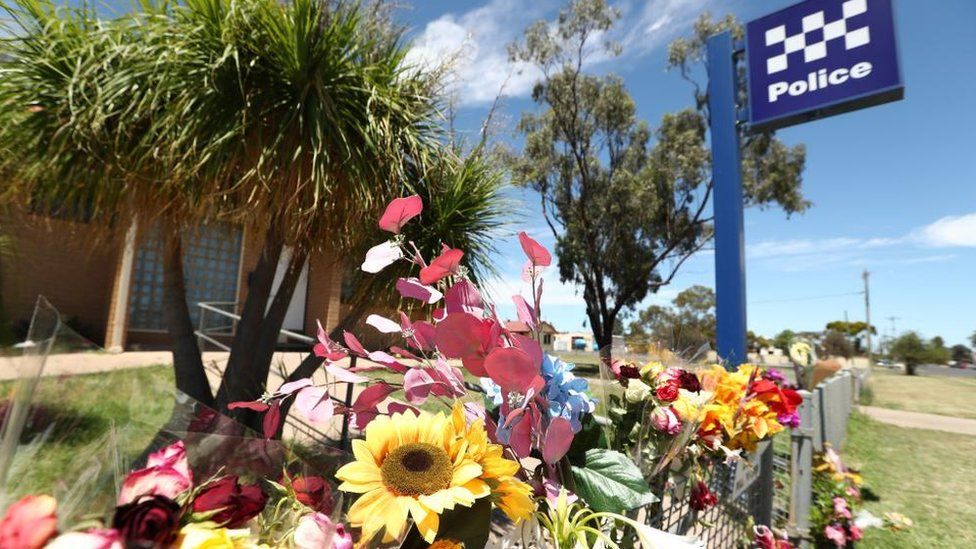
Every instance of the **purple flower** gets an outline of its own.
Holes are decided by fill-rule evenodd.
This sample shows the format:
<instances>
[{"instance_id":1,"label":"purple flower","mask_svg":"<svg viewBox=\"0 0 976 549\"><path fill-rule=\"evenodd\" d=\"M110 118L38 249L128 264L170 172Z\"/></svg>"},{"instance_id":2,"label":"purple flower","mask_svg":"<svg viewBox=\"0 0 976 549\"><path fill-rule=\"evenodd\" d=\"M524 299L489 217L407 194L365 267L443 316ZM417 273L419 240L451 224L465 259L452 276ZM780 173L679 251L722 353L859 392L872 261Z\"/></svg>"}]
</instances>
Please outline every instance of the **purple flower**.
<instances>
[{"instance_id":1,"label":"purple flower","mask_svg":"<svg viewBox=\"0 0 976 549\"><path fill-rule=\"evenodd\" d=\"M796 428L800 427L801 423L798 413L794 411L794 412L787 414L781 414L777 416L777 421L782 425L786 427L792 428Z\"/></svg>"}]
</instances>

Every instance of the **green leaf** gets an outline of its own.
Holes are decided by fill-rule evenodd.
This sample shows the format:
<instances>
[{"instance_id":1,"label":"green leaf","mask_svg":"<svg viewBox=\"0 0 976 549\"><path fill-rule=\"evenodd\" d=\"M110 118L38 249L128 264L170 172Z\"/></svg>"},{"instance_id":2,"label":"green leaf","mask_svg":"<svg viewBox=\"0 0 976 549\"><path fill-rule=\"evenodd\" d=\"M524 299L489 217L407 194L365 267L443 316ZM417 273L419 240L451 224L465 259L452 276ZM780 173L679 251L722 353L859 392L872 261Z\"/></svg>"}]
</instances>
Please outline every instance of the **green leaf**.
<instances>
[{"instance_id":1,"label":"green leaf","mask_svg":"<svg viewBox=\"0 0 976 549\"><path fill-rule=\"evenodd\" d=\"M596 448L607 448L609 444L605 431L605 427L599 424L592 414L588 414L584 418L580 432L575 435L567 457L573 465L581 466L585 466L586 454L588 450Z\"/></svg>"},{"instance_id":2,"label":"green leaf","mask_svg":"<svg viewBox=\"0 0 976 549\"><path fill-rule=\"evenodd\" d=\"M576 487L576 492L593 511L620 513L658 501L643 477L638 467L625 455L617 451L599 448L588 450L585 454L585 467L572 466Z\"/></svg>"},{"instance_id":3,"label":"green leaf","mask_svg":"<svg viewBox=\"0 0 976 549\"><path fill-rule=\"evenodd\" d=\"M445 511L440 518L440 527L437 534L437 539L448 539L462 542L464 547L483 547L487 544L491 523L491 513L492 505L489 497L484 497L477 500L473 506L469 508L458 506L453 510ZM411 526L410 531L399 549L425 549L431 545L423 539L415 527Z\"/></svg>"}]
</instances>

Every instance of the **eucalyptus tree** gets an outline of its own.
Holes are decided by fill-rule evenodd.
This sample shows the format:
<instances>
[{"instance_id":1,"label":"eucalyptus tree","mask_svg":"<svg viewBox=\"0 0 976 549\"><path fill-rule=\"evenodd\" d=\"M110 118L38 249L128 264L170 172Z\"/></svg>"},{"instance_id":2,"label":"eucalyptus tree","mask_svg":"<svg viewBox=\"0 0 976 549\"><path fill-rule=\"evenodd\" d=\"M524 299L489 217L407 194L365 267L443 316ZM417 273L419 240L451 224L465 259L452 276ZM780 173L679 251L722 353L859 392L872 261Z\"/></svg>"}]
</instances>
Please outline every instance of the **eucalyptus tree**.
<instances>
[{"instance_id":1,"label":"eucalyptus tree","mask_svg":"<svg viewBox=\"0 0 976 549\"><path fill-rule=\"evenodd\" d=\"M655 130L637 117L637 107L619 75L587 73L588 63L620 54L621 48L609 40L620 13L602 0L572 0L553 22L541 21L527 28L521 41L510 46L511 59L534 66L542 74L531 95L539 109L524 113L517 127L524 136L524 149L513 161L513 181L538 192L542 212L556 240L560 277L582 286L590 327L599 346L608 350L618 315L671 282L686 260L705 247L713 235L710 205L712 182L710 155L706 141L707 99L695 84L695 107L664 115ZM743 175L747 205L779 204L787 213L802 211L808 206L799 189L805 154L802 147L786 147L770 133L743 136ZM692 82L702 62L706 37L721 28L738 27L732 19L713 24L706 16L697 23L692 38L675 40L669 51L669 64Z\"/></svg>"},{"instance_id":2,"label":"eucalyptus tree","mask_svg":"<svg viewBox=\"0 0 976 549\"><path fill-rule=\"evenodd\" d=\"M137 12L101 21L90 10L55 8L46 0L19 0L8 10L19 26L4 47L3 74L16 73L14 79L0 78L1 170L15 182L13 195L94 202L98 220L106 225L131 213L140 214L140 222L159 222L166 242L166 317L175 346L177 386L198 400L224 407L229 401L257 399L265 389L273 350L302 267L311 253L329 253L339 260L375 237L374 215L390 198L410 192L427 193L442 222L432 225L438 240L486 239L468 230L487 231L487 224L472 223L467 213L437 212L437 205L455 209L471 202L441 200L441 188L463 193L494 187L482 180L491 170L470 175L477 165L455 154L443 154L436 76L408 65L402 31L380 10L347 0L197 0L154 6L144 2ZM182 283L180 227L210 219L242 224L264 241L260 257L249 277L249 289L222 382L216 396L210 393L192 334ZM271 292L275 273L287 247L290 259L276 293ZM471 210L494 216L494 201ZM470 263L484 266L488 256L472 255ZM447 178L436 173L455 163Z\"/></svg>"}]
</instances>

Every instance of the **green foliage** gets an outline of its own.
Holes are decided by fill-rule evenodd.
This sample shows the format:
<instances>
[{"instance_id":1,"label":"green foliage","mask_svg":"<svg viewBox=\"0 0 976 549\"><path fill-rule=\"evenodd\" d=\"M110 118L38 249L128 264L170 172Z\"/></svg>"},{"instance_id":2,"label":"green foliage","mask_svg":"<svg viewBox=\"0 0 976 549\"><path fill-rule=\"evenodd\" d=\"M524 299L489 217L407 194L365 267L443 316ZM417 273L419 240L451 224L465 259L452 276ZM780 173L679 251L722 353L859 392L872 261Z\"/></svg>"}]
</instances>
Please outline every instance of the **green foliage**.
<instances>
[{"instance_id":1,"label":"green foliage","mask_svg":"<svg viewBox=\"0 0 976 549\"><path fill-rule=\"evenodd\" d=\"M617 75L590 75L582 70L588 56L600 51L608 56L620 52L615 44L595 44L611 27L620 14L601 0L573 0L561 12L555 24L540 22L528 27L521 43L511 46L511 58L537 66L543 76L532 92L539 111L524 113L517 127L525 139L523 152L512 160L514 182L534 190L540 194L543 213L555 237L561 279L582 285L589 323L599 346L608 345L619 313L630 308L671 281L682 263L711 240L712 230L708 205L711 194L710 156L706 142L707 112L698 94L696 107L665 115L655 131L637 117L634 101ZM743 142L746 202L750 205L780 204L789 214L808 207L799 190L804 157L803 147L787 148L769 134L746 135ZM701 60L701 45L712 28L700 21L695 37L673 46L671 65L688 75Z\"/></svg>"},{"instance_id":2,"label":"green foliage","mask_svg":"<svg viewBox=\"0 0 976 549\"><path fill-rule=\"evenodd\" d=\"M680 292L669 307L653 305L638 313L636 319L630 323L631 337L634 343L652 341L658 345L685 354L693 353L703 346L715 347L715 292L710 288L699 285L694 285Z\"/></svg>"},{"instance_id":3,"label":"green foliage","mask_svg":"<svg viewBox=\"0 0 976 549\"><path fill-rule=\"evenodd\" d=\"M785 329L776 335L773 340L773 344L784 353L787 357L789 353L789 348L794 339L796 338L797 334L791 330Z\"/></svg>"},{"instance_id":4,"label":"green foliage","mask_svg":"<svg viewBox=\"0 0 976 549\"><path fill-rule=\"evenodd\" d=\"M576 493L586 502L588 507L597 512L618 512L622 510L629 510L656 502L658 498L652 493L639 468L625 455L617 451L600 448L594 448L586 452L584 466L572 466L573 476L576 486Z\"/></svg>"},{"instance_id":5,"label":"green foliage","mask_svg":"<svg viewBox=\"0 0 976 549\"><path fill-rule=\"evenodd\" d=\"M951 357L951 352L945 345L943 338L936 336L931 339L928 350L928 362L942 365L947 364Z\"/></svg>"},{"instance_id":6,"label":"green foliage","mask_svg":"<svg viewBox=\"0 0 976 549\"><path fill-rule=\"evenodd\" d=\"M491 498L484 497L477 500L471 507L457 506L453 509L445 510L440 519L441 527L438 532L437 539L450 540L462 543L464 547L484 547L488 541L488 536L491 531L491 523L492 505ZM415 527L411 526L407 536L400 545L399 549L425 549L432 545L424 540Z\"/></svg>"},{"instance_id":7,"label":"green foliage","mask_svg":"<svg viewBox=\"0 0 976 549\"><path fill-rule=\"evenodd\" d=\"M930 359L930 350L928 346L916 332L909 331L903 334L891 342L889 353L895 359L905 363L907 375L915 375L915 371L917 366L924 363Z\"/></svg>"},{"instance_id":8,"label":"green foliage","mask_svg":"<svg viewBox=\"0 0 976 549\"><path fill-rule=\"evenodd\" d=\"M847 358L853 357L855 349L853 345L844 333L831 329L826 332L821 343L825 354L828 356L837 356Z\"/></svg>"},{"instance_id":9,"label":"green foliage","mask_svg":"<svg viewBox=\"0 0 976 549\"><path fill-rule=\"evenodd\" d=\"M971 363L973 360L973 350L963 344L956 344L951 349L951 360L952 360L958 363Z\"/></svg>"}]
</instances>

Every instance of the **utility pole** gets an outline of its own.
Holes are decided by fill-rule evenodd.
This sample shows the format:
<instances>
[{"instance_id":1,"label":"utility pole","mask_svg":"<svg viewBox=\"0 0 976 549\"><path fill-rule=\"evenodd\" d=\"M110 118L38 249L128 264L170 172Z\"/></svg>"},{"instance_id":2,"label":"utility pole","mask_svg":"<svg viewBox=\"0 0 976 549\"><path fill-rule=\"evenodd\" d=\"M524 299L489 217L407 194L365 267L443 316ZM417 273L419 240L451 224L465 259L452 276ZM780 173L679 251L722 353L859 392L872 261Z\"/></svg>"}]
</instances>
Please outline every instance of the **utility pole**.
<instances>
[{"instance_id":1,"label":"utility pole","mask_svg":"<svg viewBox=\"0 0 976 549\"><path fill-rule=\"evenodd\" d=\"M866 331L867 355L869 367L872 365L872 344L871 331L872 329L870 313L869 284L869 271L864 270L862 274L864 285L864 289L865 311L867 328Z\"/></svg>"}]
</instances>

